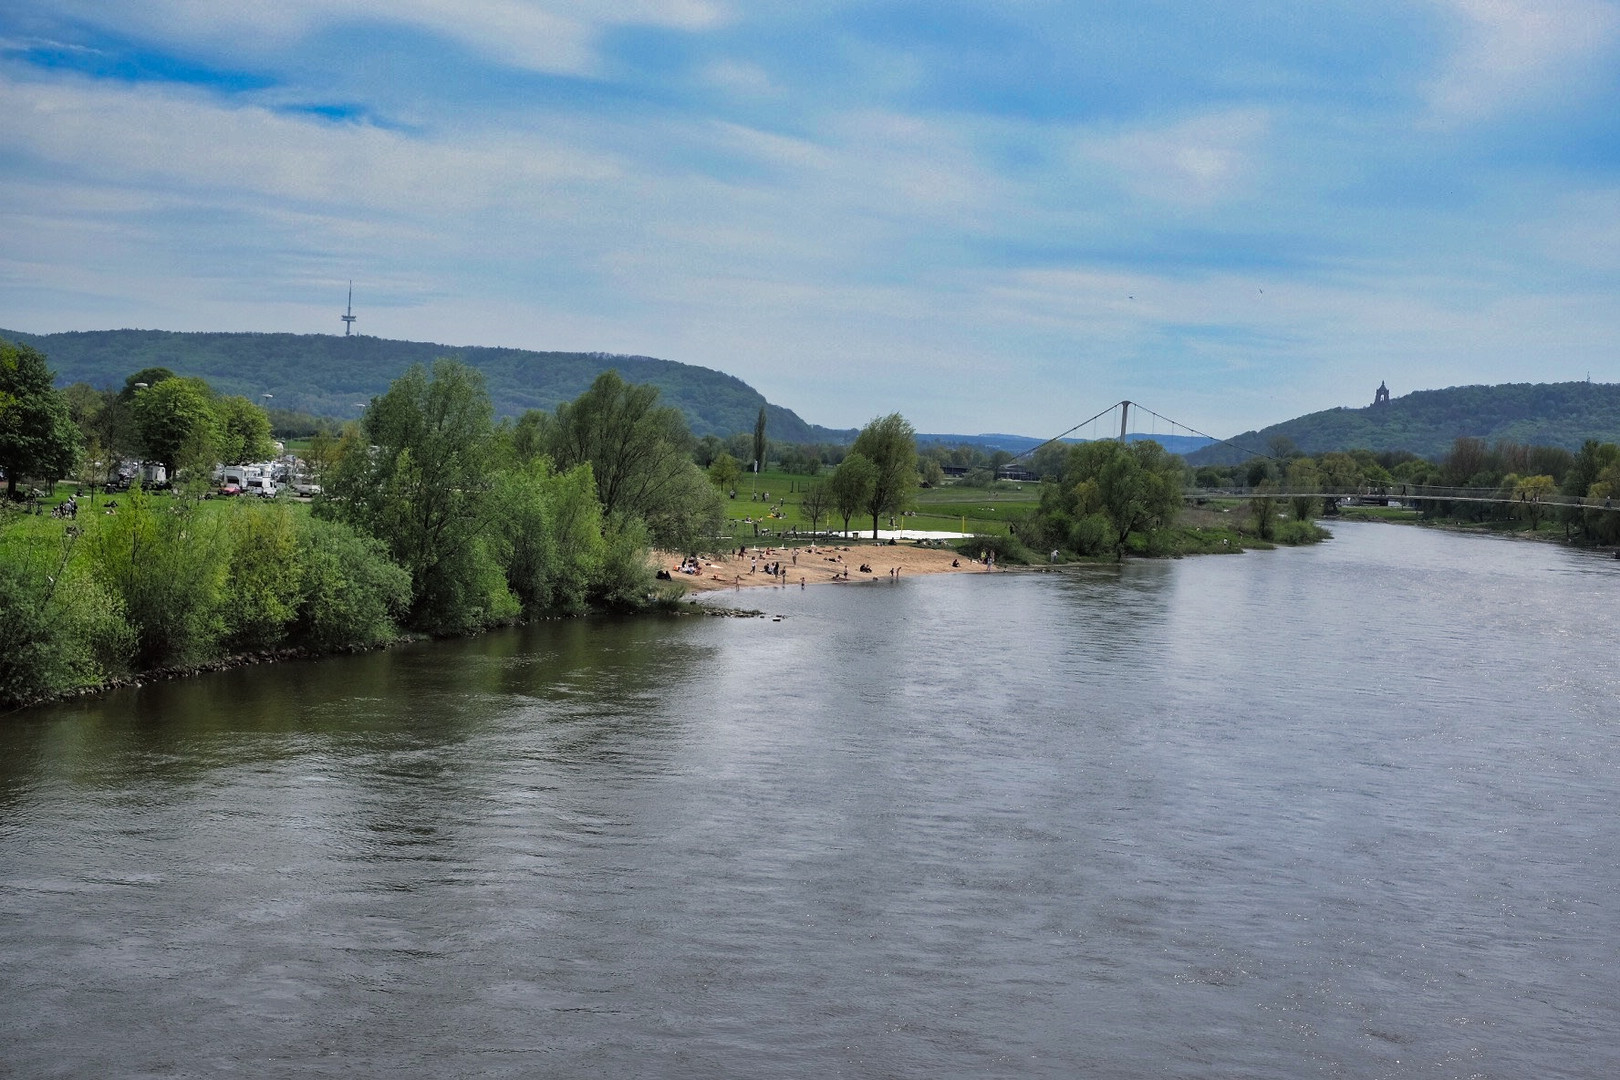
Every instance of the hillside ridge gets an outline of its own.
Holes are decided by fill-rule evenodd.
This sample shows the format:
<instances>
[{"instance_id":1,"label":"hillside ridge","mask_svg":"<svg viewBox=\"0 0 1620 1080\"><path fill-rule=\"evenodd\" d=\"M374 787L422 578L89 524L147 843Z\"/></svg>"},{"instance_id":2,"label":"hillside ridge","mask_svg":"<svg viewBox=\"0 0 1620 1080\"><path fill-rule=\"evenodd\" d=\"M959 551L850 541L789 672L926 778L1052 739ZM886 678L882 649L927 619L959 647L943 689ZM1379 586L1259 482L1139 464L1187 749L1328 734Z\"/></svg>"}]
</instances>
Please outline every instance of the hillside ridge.
<instances>
[{"instance_id":1,"label":"hillside ridge","mask_svg":"<svg viewBox=\"0 0 1620 1080\"><path fill-rule=\"evenodd\" d=\"M1483 384L1414 391L1381 404L1323 410L1237 435L1223 443L1187 455L1191 465L1235 464L1250 457L1242 449L1271 454L1273 439L1288 438L1293 448L1310 455L1338 450L1407 451L1432 460L1444 455L1459 437L1477 437L1493 443L1499 440L1577 450L1586 439L1620 443L1620 384L1583 382Z\"/></svg>"},{"instance_id":2,"label":"hillside ridge","mask_svg":"<svg viewBox=\"0 0 1620 1080\"><path fill-rule=\"evenodd\" d=\"M28 344L45 354L61 385L82 381L98 387L121 386L126 376L147 366L163 366L183 375L201 376L222 393L237 394L281 408L321 416L348 418L414 363L430 364L440 357L454 357L483 372L497 416L516 416L529 409L550 410L581 395L601 372L614 368L628 381L657 386L662 401L681 410L694 434L726 436L752 430L761 404L766 408L770 438L787 442L849 441L854 432L809 424L791 410L774 404L740 378L709 368L647 356L450 345L370 337L266 332L190 332L124 329L36 334L0 329L0 338Z\"/></svg>"}]
</instances>

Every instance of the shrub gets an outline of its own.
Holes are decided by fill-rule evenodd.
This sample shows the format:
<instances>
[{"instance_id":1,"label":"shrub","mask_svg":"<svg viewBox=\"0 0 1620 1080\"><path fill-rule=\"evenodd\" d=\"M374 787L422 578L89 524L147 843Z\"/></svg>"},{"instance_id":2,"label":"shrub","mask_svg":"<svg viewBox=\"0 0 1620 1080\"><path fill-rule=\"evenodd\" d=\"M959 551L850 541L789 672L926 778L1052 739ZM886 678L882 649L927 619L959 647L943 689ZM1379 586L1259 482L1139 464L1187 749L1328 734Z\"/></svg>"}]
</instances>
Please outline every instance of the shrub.
<instances>
[{"instance_id":1,"label":"shrub","mask_svg":"<svg viewBox=\"0 0 1620 1080\"><path fill-rule=\"evenodd\" d=\"M224 632L223 590L228 562L228 542L216 517L180 500L157 499L134 487L116 516L104 520L86 539L90 576L110 593L122 607L135 636L134 664L141 669L195 662L213 654Z\"/></svg>"},{"instance_id":2,"label":"shrub","mask_svg":"<svg viewBox=\"0 0 1620 1080\"><path fill-rule=\"evenodd\" d=\"M409 574L389 558L383 544L336 522L307 518L297 532L298 560L302 568L302 585L291 630L293 641L320 650L351 646L369 646L385 643L397 635L395 620L409 609L412 592Z\"/></svg>"},{"instance_id":3,"label":"shrub","mask_svg":"<svg viewBox=\"0 0 1620 1080\"><path fill-rule=\"evenodd\" d=\"M986 553L994 554L996 561L1003 565L1026 565L1032 561L1031 552L1017 537L1003 534L978 534L957 544L955 551L976 560Z\"/></svg>"},{"instance_id":4,"label":"shrub","mask_svg":"<svg viewBox=\"0 0 1620 1080\"><path fill-rule=\"evenodd\" d=\"M233 649L254 649L271 647L282 642L296 613L301 592L302 563L299 558L298 531L290 508L282 502L254 505L239 502L231 508L228 532L231 547L230 570L222 599L228 646Z\"/></svg>"}]
</instances>

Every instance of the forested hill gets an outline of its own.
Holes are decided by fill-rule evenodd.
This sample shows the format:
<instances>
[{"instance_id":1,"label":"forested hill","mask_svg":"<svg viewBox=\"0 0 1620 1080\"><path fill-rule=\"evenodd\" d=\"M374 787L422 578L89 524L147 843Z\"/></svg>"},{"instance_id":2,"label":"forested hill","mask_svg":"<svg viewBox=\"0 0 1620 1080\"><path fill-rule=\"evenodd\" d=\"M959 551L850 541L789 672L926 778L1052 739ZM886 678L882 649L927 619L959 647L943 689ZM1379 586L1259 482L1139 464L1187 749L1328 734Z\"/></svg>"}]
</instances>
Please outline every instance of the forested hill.
<instances>
[{"instance_id":1,"label":"forested hill","mask_svg":"<svg viewBox=\"0 0 1620 1080\"><path fill-rule=\"evenodd\" d=\"M242 395L256 402L269 393L274 408L345 418L357 415L356 405L382 393L408 366L450 355L482 371L498 415L511 417L533 408L549 410L580 395L603 370L615 369L628 381L658 386L661 401L682 409L695 435L728 435L753 429L760 405L766 405L770 439L792 442L847 441L855 434L808 424L792 411L766 402L760 393L733 376L702 367L648 357L445 345L357 336L110 330L37 335L0 329L0 338L25 343L45 354L61 385L82 381L97 387L120 386L129 375L145 367L162 366L182 375L202 376L221 393Z\"/></svg>"},{"instance_id":2,"label":"forested hill","mask_svg":"<svg viewBox=\"0 0 1620 1080\"><path fill-rule=\"evenodd\" d=\"M1476 385L1414 392L1381 405L1326 410L1232 437L1231 442L1256 451L1270 452L1272 439L1286 436L1298 450L1312 455L1335 450L1368 449L1376 452L1406 450L1432 460L1446 453L1459 435L1578 450L1585 439L1620 443L1620 384L1571 382L1547 384L1516 383L1492 386ZM1187 456L1190 464L1233 464L1249 456L1229 445L1215 445Z\"/></svg>"}]
</instances>

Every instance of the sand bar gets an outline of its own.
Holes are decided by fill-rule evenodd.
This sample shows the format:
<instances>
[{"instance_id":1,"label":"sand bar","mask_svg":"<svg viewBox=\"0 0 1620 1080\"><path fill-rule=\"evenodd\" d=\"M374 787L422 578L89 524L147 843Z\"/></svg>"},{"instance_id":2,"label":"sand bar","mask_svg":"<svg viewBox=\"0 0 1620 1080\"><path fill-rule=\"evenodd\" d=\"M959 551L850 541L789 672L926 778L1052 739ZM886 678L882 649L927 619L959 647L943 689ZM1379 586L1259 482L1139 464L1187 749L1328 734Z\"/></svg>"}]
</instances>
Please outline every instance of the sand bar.
<instances>
[{"instance_id":1,"label":"sand bar","mask_svg":"<svg viewBox=\"0 0 1620 1080\"><path fill-rule=\"evenodd\" d=\"M944 573L985 573L988 568L949 549L902 543L894 545L822 544L794 548L765 545L747 547L747 554L739 555L734 548L727 554L699 558L697 575L678 571L683 558L668 552L654 552L654 567L670 572L672 580L685 584L691 592L784 585L783 577L773 578L769 571L770 564L780 564L787 586L831 584L856 586L874 581L885 582L914 575ZM870 568L870 573L859 569L864 565Z\"/></svg>"}]
</instances>

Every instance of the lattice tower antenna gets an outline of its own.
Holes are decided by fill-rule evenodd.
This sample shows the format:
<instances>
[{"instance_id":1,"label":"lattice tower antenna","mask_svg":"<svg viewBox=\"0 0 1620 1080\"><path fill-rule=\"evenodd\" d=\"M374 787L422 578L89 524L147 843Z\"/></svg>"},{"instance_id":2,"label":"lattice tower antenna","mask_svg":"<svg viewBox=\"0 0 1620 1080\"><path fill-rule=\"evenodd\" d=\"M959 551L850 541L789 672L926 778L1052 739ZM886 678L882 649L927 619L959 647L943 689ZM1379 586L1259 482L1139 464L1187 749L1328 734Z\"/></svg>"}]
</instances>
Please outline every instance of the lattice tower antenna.
<instances>
[{"instance_id":1,"label":"lattice tower antenna","mask_svg":"<svg viewBox=\"0 0 1620 1080\"><path fill-rule=\"evenodd\" d=\"M345 324L345 336L351 336L352 324L357 318L352 311L352 279L349 284L348 297L348 305L345 315L340 317Z\"/></svg>"}]
</instances>

